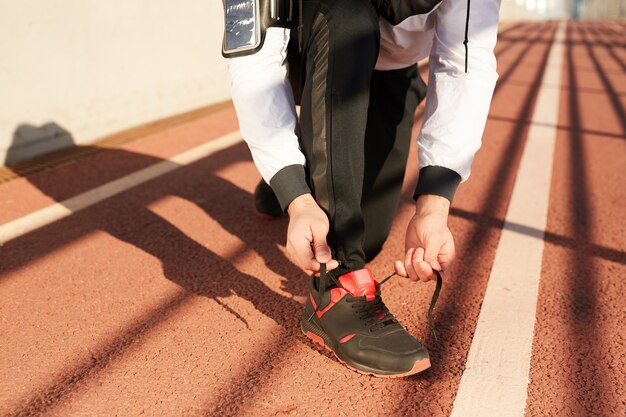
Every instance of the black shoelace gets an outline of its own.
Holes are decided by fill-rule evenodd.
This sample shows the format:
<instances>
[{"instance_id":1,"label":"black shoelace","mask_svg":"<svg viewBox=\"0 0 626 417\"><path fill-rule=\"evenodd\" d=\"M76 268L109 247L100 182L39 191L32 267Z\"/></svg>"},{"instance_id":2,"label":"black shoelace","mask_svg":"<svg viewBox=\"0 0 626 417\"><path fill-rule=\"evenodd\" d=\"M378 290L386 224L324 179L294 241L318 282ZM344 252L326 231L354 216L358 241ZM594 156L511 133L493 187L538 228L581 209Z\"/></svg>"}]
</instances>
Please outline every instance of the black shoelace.
<instances>
[{"instance_id":1,"label":"black shoelace","mask_svg":"<svg viewBox=\"0 0 626 417\"><path fill-rule=\"evenodd\" d=\"M389 311L383 302L379 291L376 291L374 300L367 300L366 296L354 297L352 299L348 299L347 302L352 304L352 308L356 309L356 313L359 314L359 318L364 321L370 332L375 330L397 322L394 316Z\"/></svg>"},{"instance_id":2,"label":"black shoelace","mask_svg":"<svg viewBox=\"0 0 626 417\"><path fill-rule=\"evenodd\" d=\"M389 311L383 302L379 291L376 291L374 300L366 300L365 296L354 298L353 307L357 309L361 319L366 319L366 323L372 331L377 328L383 327L389 324L398 322ZM326 290L327 286L327 280L330 278L333 283L339 287L341 286L335 277L327 274L326 264L321 264L318 296L316 302L316 308L307 320L311 320L318 311L322 301L322 297ZM441 291L442 283L442 277L438 271L434 271L437 278L436 286L432 297L428 312L428 324L435 341L439 341L436 333L433 320L433 312ZM394 272L381 281L378 285L379 287L397 274Z\"/></svg>"}]
</instances>

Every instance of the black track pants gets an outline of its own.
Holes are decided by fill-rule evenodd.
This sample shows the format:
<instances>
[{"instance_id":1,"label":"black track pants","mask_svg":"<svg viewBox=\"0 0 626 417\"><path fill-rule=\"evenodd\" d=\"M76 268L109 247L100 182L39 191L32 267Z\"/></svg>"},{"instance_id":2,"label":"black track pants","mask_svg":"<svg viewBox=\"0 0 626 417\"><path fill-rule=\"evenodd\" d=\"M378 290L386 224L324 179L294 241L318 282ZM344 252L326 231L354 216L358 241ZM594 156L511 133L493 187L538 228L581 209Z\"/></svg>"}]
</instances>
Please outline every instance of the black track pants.
<instances>
[{"instance_id":1,"label":"black track pants","mask_svg":"<svg viewBox=\"0 0 626 417\"><path fill-rule=\"evenodd\" d=\"M371 85L371 94L365 139L365 171L362 195L362 214L365 226L363 250L367 261L373 259L381 249L389 233L397 209L407 162L416 108L426 95L426 85L419 75L417 64L407 68L390 71L375 71Z\"/></svg>"},{"instance_id":2,"label":"black track pants","mask_svg":"<svg viewBox=\"0 0 626 417\"><path fill-rule=\"evenodd\" d=\"M368 0L304 0L301 33L293 29L288 54L291 81L296 99L301 105L300 120L300 145L306 157L308 181L316 201L329 216L330 226L328 240L333 252L333 257L342 263L335 275L360 268L379 251L387 236L397 206L407 158L414 110L426 91L415 66L397 71L373 72L379 48L379 29L377 15ZM374 91L370 99L370 87Z\"/></svg>"}]
</instances>

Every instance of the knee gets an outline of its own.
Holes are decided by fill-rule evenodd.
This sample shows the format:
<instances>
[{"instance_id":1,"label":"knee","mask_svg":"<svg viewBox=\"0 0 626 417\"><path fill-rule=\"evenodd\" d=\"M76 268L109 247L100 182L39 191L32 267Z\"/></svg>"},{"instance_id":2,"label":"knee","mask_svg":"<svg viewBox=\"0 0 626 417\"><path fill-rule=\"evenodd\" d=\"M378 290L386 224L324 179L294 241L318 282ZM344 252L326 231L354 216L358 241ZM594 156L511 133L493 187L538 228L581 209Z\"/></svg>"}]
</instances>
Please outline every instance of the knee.
<instances>
[{"instance_id":1,"label":"knee","mask_svg":"<svg viewBox=\"0 0 626 417\"><path fill-rule=\"evenodd\" d=\"M381 251L383 247L383 243L374 243L376 244L372 244L369 246L364 248L365 260L366 262L370 262L374 260Z\"/></svg>"},{"instance_id":2,"label":"knee","mask_svg":"<svg viewBox=\"0 0 626 417\"><path fill-rule=\"evenodd\" d=\"M341 48L341 52L353 51L362 54L366 54L371 51L377 56L380 38L378 19L376 13L369 0L344 0L330 2L326 15L326 19L331 35L334 39L334 43L337 48Z\"/></svg>"},{"instance_id":3,"label":"knee","mask_svg":"<svg viewBox=\"0 0 626 417\"><path fill-rule=\"evenodd\" d=\"M365 235L362 248L365 255L366 262L370 262L376 258L376 257L381 251L391 229L391 221L387 221L383 218L378 218L376 223L368 222L366 220Z\"/></svg>"}]
</instances>

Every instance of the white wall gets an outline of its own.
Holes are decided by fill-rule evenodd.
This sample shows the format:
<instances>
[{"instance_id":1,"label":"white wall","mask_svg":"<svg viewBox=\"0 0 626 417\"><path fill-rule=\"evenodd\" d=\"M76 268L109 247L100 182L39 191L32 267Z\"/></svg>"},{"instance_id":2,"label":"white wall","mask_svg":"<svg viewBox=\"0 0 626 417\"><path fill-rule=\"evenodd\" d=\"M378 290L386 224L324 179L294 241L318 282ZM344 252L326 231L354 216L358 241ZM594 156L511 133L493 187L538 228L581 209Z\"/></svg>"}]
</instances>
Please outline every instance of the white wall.
<instances>
[{"instance_id":1,"label":"white wall","mask_svg":"<svg viewBox=\"0 0 626 417\"><path fill-rule=\"evenodd\" d=\"M533 20L556 19L565 19L569 17L571 12L571 0L502 0L501 4L500 17L502 21L522 21Z\"/></svg>"},{"instance_id":2,"label":"white wall","mask_svg":"<svg viewBox=\"0 0 626 417\"><path fill-rule=\"evenodd\" d=\"M13 161L66 144L70 134L76 144L85 144L112 133L155 120L228 99L230 95L225 63L220 54L222 31L222 6L219 0L0 0L0 166L5 161L7 150L13 145L10 155Z\"/></svg>"}]
</instances>

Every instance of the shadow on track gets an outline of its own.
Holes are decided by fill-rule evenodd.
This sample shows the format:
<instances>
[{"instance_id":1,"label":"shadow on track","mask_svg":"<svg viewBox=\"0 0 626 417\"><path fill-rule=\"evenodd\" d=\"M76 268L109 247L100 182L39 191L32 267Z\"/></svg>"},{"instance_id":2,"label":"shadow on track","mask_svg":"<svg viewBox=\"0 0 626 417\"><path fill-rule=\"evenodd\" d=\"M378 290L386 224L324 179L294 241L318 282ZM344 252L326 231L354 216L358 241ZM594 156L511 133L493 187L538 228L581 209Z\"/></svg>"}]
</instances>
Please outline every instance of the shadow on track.
<instances>
[{"instance_id":1,"label":"shadow on track","mask_svg":"<svg viewBox=\"0 0 626 417\"><path fill-rule=\"evenodd\" d=\"M93 347L93 360L71 364L44 389L21 401L22 406L11 415L35 415L50 411L68 395L126 352L130 346L149 333L151 329L172 315L193 296L209 297L227 308L219 299L235 295L250 302L259 312L275 321L283 328L287 336L296 334L301 310L299 303L272 290L259 278L242 273L232 266L231 260L224 259L188 237L173 225L147 208L153 202L165 196L177 196L197 205L228 232L242 240L247 249L256 251L272 271L285 278L283 286L294 295L304 295L306 285L301 272L283 256L276 245L284 239L287 220L270 222L258 218L253 211L251 194L212 173L237 162L250 160L246 146L241 143L191 165L178 170L56 222L6 243L2 249L1 274L17 269L94 231L101 230L153 256L161 262L165 277L180 286L182 290L178 295L160 302L157 307L136 318L105 344ZM105 165L104 171L112 171L115 177L162 161L157 158L122 150L93 150ZM76 190L56 173L66 169L75 169L74 165L28 177L28 181L58 202L86 190ZM105 174L94 179L98 185L109 180ZM245 318L230 310L236 317L247 325ZM284 339L279 343L283 346L293 341Z\"/></svg>"},{"instance_id":2,"label":"shadow on track","mask_svg":"<svg viewBox=\"0 0 626 417\"><path fill-rule=\"evenodd\" d=\"M234 295L250 302L261 313L278 323L283 329L283 337L269 343L269 352L277 353L263 361L253 360L240 364L240 380L258 381L268 364L282 361L280 351L290 347L297 339L289 336L299 333L300 304L293 299L275 292L260 279L238 271L232 264L188 237L165 219L151 211L148 206L164 197L175 196L196 204L226 230L244 242L244 246L257 251L270 269L285 278L283 286L293 295L304 295L306 287L302 272L287 260L277 246L286 236L286 219L270 223L260 221L253 212L251 195L213 174L219 169L239 161L250 160L246 145L239 145L206 159L172 172L72 215L7 243L2 250L9 261L3 265L0 274L19 268L94 231L103 231L159 260L166 278L183 288L184 294L165 301L139 321L128 326L110 341L96 348L93 363L72 364L41 392L23 400L24 405L16 414L37 414L49 411L111 361L123 355L134 340L148 333L151 328L163 320L152 315L166 316L193 296L199 296L217 300ZM45 175L33 175L27 179L42 192L58 202L88 189L76 190L53 175L56 170ZM125 172L133 172L137 166L146 167L162 161L158 159L120 150L110 150L99 153L108 157L109 163L133 166ZM241 386L234 382L223 382L219 400L236 412L241 405ZM95 177L93 186L118 178L122 168L105 180ZM248 387L247 397L261 387L258 383ZM358 35L343 47L353 50L352 41L358 44ZM246 324L246 318L229 311ZM347 95L342 98L348 102L353 98ZM363 91L353 91L353 95L360 95Z\"/></svg>"},{"instance_id":3,"label":"shadow on track","mask_svg":"<svg viewBox=\"0 0 626 417\"><path fill-rule=\"evenodd\" d=\"M626 135L619 133L615 133L591 129L584 129L580 132L583 134L589 134L598 136L602 136L610 138L621 139L626 139ZM555 127L558 131L571 131L572 129L570 126L546 124L541 122L532 122L534 125ZM492 120L513 123L517 121L513 118L498 116L489 116L488 120ZM584 93L600 94L605 95L604 90L600 91L595 90L591 91L589 89L581 88L579 92ZM531 121L526 121L526 124L531 124ZM626 94L622 95L626 96Z\"/></svg>"},{"instance_id":4,"label":"shadow on track","mask_svg":"<svg viewBox=\"0 0 626 417\"><path fill-rule=\"evenodd\" d=\"M579 242L574 238L547 231L546 232L524 225L513 223L508 223L509 229L522 234L539 238L543 238L546 242L566 248L573 249L579 247ZM606 246L589 243L586 248L584 253L590 257L596 257L621 264L626 265L626 252L620 251ZM505 225L505 221L495 218L486 219L483 215L452 207L450 211L450 215L456 217L475 222L482 221L484 225L498 229L502 229Z\"/></svg>"},{"instance_id":5,"label":"shadow on track","mask_svg":"<svg viewBox=\"0 0 626 417\"><path fill-rule=\"evenodd\" d=\"M533 81L526 94L519 114L514 117L515 125L507 147L499 158L487 195L478 197L484 203L469 234L464 240L463 246L457 248L458 258L465 260L456 262L449 275L460 278L446 281L435 315L436 325L441 338L436 342L429 333L426 343L429 347L432 363L439 364L424 375L423 382L432 385L450 377L449 372L462 373L462 369L450 369L464 363L464 359L458 364L459 359L451 356L467 355L467 351L451 352L458 329L467 318L463 308L470 305L480 283L470 278L465 279L460 277L473 277L480 266L486 262L492 262L494 254L491 245L500 234L500 230L489 226L494 218L503 218L510 198L510 190L514 181L524 145L530 118L540 89L557 26L554 22L550 22L535 38L530 47L520 51L518 55L509 65L498 81L494 96L500 93L503 86L528 57L536 56L539 63L533 74ZM404 397L399 405L398 415L405 415L416 412L411 406L418 401L422 410L434 410L445 406L438 395L428 395L408 400Z\"/></svg>"},{"instance_id":6,"label":"shadow on track","mask_svg":"<svg viewBox=\"0 0 626 417\"><path fill-rule=\"evenodd\" d=\"M589 40L588 35L589 30L587 26L581 26L578 28L582 38L582 43L586 48L589 57L593 65L595 72L600 79L604 88L605 92L609 99L614 112L621 126L622 135L626 140L626 111L621 101L618 93L612 84L601 64L596 54L594 47L599 42L593 42ZM609 53L618 64L622 64L622 69L626 71L626 68L614 53L612 45L610 48L606 43L601 43L600 45L606 48Z\"/></svg>"},{"instance_id":7,"label":"shadow on track","mask_svg":"<svg viewBox=\"0 0 626 417\"><path fill-rule=\"evenodd\" d=\"M623 41L625 37L623 33L616 34L612 29L607 29L605 30L595 25L593 26L587 26L586 30L597 37L602 37L602 42L604 47L616 64L621 67L622 71L626 72L626 59L619 56L616 50L621 50L622 53L626 51L626 46L618 47L619 43L615 41L616 38ZM622 35L620 36L614 36L616 35Z\"/></svg>"},{"instance_id":8,"label":"shadow on track","mask_svg":"<svg viewBox=\"0 0 626 417\"><path fill-rule=\"evenodd\" d=\"M569 82L569 124L572 128L569 137L570 182L571 186L569 194L571 201L573 237L577 244L570 252L571 257L567 265L569 280L569 290L574 300L569 311L570 337L574 351L570 353L576 357L570 364L575 362L580 368L576 372L569 388L570 401L568 403L576 415L598 415L607 411L603 403L604 393L609 387L602 363L606 360L600 347L588 336L595 334L598 321L598 286L600 277L594 264L594 259L583 255L588 251L592 237L591 233L594 222L594 214L589 200L590 196L588 167L585 158L585 145L581 132L581 106L578 89L579 84L574 53L576 47L585 46L598 70L589 41L585 39L579 42L567 42L565 55ZM582 25L569 22L567 30L567 38L571 41L576 34L583 35ZM602 79L601 70L598 74Z\"/></svg>"}]
</instances>

